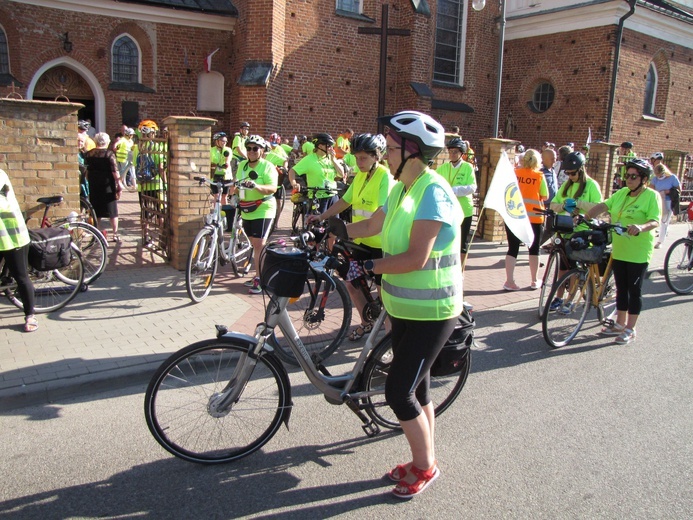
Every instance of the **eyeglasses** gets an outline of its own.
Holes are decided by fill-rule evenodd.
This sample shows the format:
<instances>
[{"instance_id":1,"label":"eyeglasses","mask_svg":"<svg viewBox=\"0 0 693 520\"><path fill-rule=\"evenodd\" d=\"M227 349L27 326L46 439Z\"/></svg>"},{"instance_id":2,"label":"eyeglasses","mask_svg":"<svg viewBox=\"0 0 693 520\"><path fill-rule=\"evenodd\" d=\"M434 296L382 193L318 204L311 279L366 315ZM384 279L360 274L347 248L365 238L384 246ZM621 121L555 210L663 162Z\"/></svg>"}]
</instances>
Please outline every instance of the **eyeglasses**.
<instances>
[{"instance_id":1,"label":"eyeglasses","mask_svg":"<svg viewBox=\"0 0 693 520\"><path fill-rule=\"evenodd\" d=\"M635 180L639 178L641 176L638 174L625 174L624 177L624 179L628 179Z\"/></svg>"},{"instance_id":2,"label":"eyeglasses","mask_svg":"<svg viewBox=\"0 0 693 520\"><path fill-rule=\"evenodd\" d=\"M249 151L257 152L260 148L256 146L245 146L246 150Z\"/></svg>"}]
</instances>

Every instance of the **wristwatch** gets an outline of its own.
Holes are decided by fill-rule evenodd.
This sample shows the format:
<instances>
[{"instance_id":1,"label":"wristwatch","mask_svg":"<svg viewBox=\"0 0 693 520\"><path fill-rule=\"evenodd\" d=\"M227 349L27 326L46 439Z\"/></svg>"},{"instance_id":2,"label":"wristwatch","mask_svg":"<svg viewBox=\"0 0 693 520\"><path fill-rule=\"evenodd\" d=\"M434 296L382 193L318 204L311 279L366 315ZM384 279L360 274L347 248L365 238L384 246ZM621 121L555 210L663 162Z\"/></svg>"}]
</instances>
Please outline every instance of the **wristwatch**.
<instances>
[{"instance_id":1,"label":"wristwatch","mask_svg":"<svg viewBox=\"0 0 693 520\"><path fill-rule=\"evenodd\" d=\"M363 266L366 272L371 273L373 273L374 265L374 261L371 259L367 259L363 264Z\"/></svg>"}]
</instances>

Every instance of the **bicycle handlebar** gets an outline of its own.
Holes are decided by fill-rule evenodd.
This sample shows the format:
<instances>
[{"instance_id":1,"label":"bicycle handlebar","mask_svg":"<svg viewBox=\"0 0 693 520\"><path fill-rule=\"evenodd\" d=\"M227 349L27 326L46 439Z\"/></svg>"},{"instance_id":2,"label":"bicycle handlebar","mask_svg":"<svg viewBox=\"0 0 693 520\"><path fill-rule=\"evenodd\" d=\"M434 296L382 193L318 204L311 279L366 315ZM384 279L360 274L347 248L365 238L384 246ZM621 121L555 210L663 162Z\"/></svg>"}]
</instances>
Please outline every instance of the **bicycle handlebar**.
<instances>
[{"instance_id":1,"label":"bicycle handlebar","mask_svg":"<svg viewBox=\"0 0 693 520\"><path fill-rule=\"evenodd\" d=\"M215 180L200 176L193 177L194 180L198 181L199 185L205 184L214 185L222 187L241 187L251 189L256 186L255 180L259 177L255 171L251 171L249 174L249 179L245 179L240 181L232 180L227 181L225 180L221 180L215 181Z\"/></svg>"}]
</instances>

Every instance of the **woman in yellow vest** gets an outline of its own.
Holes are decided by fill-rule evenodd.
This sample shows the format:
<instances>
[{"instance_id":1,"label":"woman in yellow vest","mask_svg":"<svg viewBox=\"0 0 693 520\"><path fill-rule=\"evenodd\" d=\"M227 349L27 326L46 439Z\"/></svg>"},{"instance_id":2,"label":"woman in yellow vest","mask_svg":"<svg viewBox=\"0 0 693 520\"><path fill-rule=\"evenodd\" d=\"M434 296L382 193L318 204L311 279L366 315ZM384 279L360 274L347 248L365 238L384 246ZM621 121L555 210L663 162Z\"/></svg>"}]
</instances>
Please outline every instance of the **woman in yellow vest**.
<instances>
[{"instance_id":1,"label":"woman in yellow vest","mask_svg":"<svg viewBox=\"0 0 693 520\"><path fill-rule=\"evenodd\" d=\"M543 203L548 197L548 187L544 175L540 169L542 164L539 152L530 148L523 154L521 167L515 169L517 180L523 199L524 205L534 233L534 240L529 249L529 263L531 282L530 288L534 290L539 289L541 283L538 279L539 253L544 216L536 211L544 209ZM507 291L516 291L521 289L514 280L514 271L521 241L514 235L506 225L506 234L508 242L508 251L505 259L506 281L502 287Z\"/></svg>"},{"instance_id":2,"label":"woman in yellow vest","mask_svg":"<svg viewBox=\"0 0 693 520\"><path fill-rule=\"evenodd\" d=\"M364 262L364 268L382 276L382 300L392 322L392 343L393 357L386 383L385 396L401 425L412 453L412 462L398 465L389 472L389 477L398 483L392 493L399 498L409 498L423 491L440 474L435 457L434 442L434 407L429 394L431 366L452 332L463 307L460 250L460 229L463 217L461 208L449 184L427 166L445 146L444 128L430 116L414 111L405 111L379 120L390 129L387 135L387 160L395 179L399 181L392 190L385 204L368 219L348 225L348 233L354 237L369 237L381 232L383 258Z\"/></svg>"},{"instance_id":3,"label":"woman in yellow vest","mask_svg":"<svg viewBox=\"0 0 693 520\"><path fill-rule=\"evenodd\" d=\"M0 168L0 258L4 259L10 274L17 283L25 315L24 332L32 332L38 329L38 322L34 314L34 287L28 275L28 256L30 237L20 208L7 173Z\"/></svg>"},{"instance_id":4,"label":"woman in yellow vest","mask_svg":"<svg viewBox=\"0 0 693 520\"><path fill-rule=\"evenodd\" d=\"M307 223L326 220L352 207L352 221L357 222L370 218L376 210L383 206L395 182L388 169L380 161L386 152L386 141L384 136L380 134L375 135L366 133L355 135L352 139L350 148L356 159L357 165L356 175L344 196L320 215L310 215ZM358 287L360 273L351 268L346 278L350 283L346 285L352 300L361 318L361 324L354 329L349 337L351 341L356 341L372 330L373 322L365 319L363 313L366 303L366 298ZM376 235L354 240L358 244L370 251L358 260L382 258L382 249L380 233ZM381 286L381 275L375 277L377 287Z\"/></svg>"}]
</instances>

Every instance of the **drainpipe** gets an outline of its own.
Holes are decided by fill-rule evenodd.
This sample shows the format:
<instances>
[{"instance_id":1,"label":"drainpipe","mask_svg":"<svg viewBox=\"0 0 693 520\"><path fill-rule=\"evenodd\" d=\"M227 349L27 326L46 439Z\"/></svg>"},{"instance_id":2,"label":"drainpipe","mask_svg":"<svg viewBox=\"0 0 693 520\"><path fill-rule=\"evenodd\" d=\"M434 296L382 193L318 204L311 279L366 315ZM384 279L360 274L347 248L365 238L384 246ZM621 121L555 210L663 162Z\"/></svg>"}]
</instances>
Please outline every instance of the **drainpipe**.
<instances>
[{"instance_id":1,"label":"drainpipe","mask_svg":"<svg viewBox=\"0 0 693 520\"><path fill-rule=\"evenodd\" d=\"M625 20L634 14L637 0L626 0L630 6L630 11L623 16L619 20L614 58L611 86L609 96L605 141L609 142L610 138L612 122L618 71L622 38Z\"/></svg>"}]
</instances>

